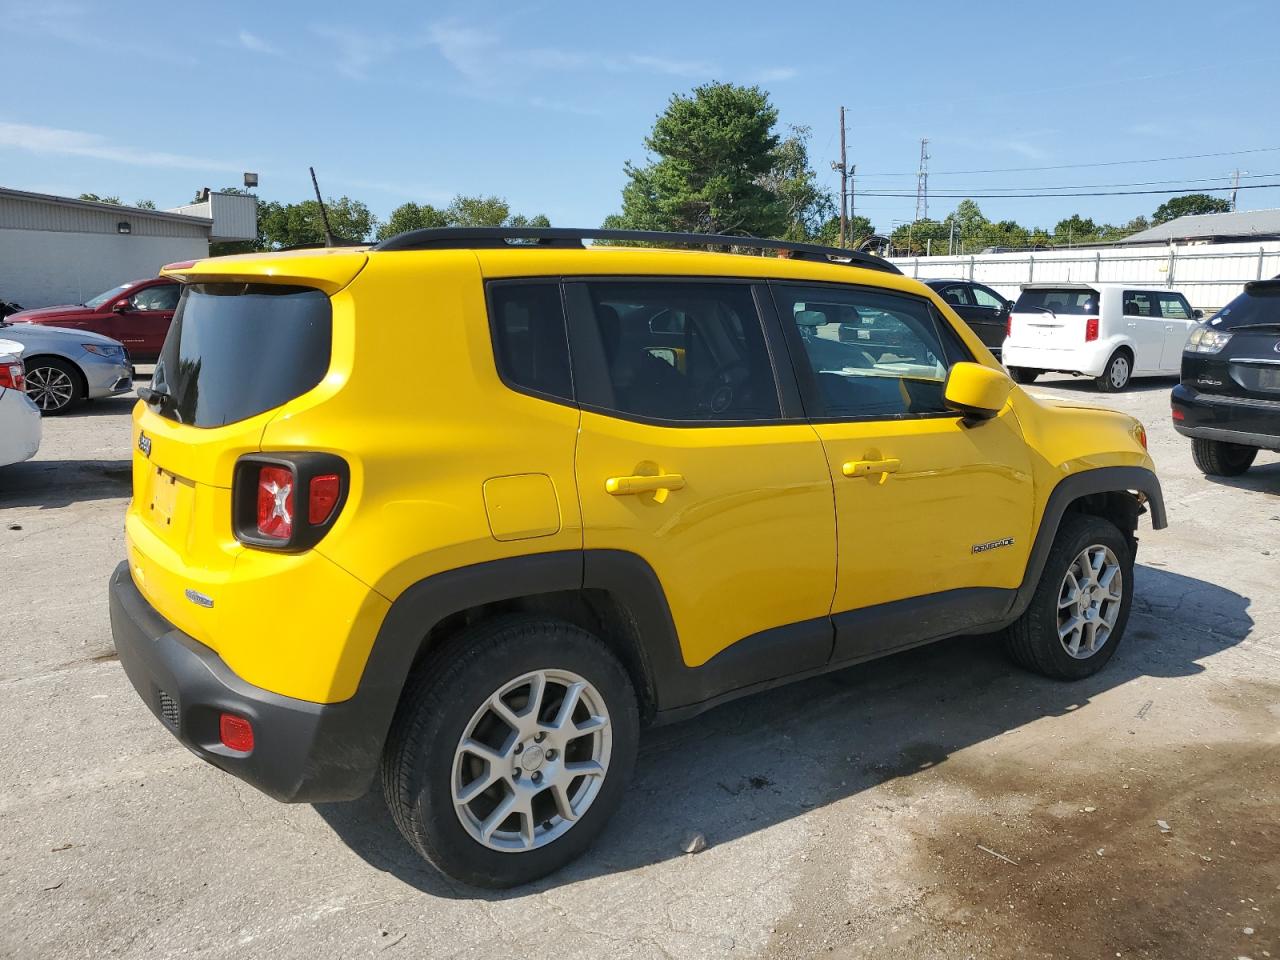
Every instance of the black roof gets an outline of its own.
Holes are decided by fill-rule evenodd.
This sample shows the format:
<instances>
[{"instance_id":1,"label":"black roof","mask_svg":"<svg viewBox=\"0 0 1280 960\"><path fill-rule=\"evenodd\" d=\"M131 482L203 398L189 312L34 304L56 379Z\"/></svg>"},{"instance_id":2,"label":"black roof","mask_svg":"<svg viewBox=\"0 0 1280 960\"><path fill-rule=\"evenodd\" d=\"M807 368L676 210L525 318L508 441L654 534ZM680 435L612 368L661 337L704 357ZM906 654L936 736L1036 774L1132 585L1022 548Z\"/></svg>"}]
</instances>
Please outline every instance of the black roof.
<instances>
[{"instance_id":1,"label":"black roof","mask_svg":"<svg viewBox=\"0 0 1280 960\"><path fill-rule=\"evenodd\" d=\"M583 240L597 240L646 243L657 245L734 247L787 252L791 258L840 264L897 273L898 268L884 259L869 253L819 245L761 238L730 235L605 229L496 227L430 228L411 231L388 238L371 249L378 251L393 251L439 249L511 248L583 248Z\"/></svg>"}]
</instances>

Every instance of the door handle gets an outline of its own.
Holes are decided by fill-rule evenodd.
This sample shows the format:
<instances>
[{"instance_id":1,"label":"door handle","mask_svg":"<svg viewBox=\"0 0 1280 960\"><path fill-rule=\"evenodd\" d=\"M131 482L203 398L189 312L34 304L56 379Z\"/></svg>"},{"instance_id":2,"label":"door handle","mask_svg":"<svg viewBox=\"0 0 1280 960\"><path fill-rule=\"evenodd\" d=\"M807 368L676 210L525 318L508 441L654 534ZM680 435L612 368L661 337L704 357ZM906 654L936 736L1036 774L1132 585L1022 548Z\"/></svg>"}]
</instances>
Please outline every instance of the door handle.
<instances>
[{"instance_id":1,"label":"door handle","mask_svg":"<svg viewBox=\"0 0 1280 960\"><path fill-rule=\"evenodd\" d=\"M633 495L642 493L682 489L686 485L683 476L679 474L663 474L661 475L640 475L613 477L606 479L605 488L608 493L615 496Z\"/></svg>"},{"instance_id":2,"label":"door handle","mask_svg":"<svg viewBox=\"0 0 1280 960\"><path fill-rule=\"evenodd\" d=\"M875 474L880 474L880 483L884 483L890 473L897 473L902 465L900 459L894 458L887 458L878 460L864 460L850 461L843 464L842 471L845 476L850 477L869 476Z\"/></svg>"}]
</instances>

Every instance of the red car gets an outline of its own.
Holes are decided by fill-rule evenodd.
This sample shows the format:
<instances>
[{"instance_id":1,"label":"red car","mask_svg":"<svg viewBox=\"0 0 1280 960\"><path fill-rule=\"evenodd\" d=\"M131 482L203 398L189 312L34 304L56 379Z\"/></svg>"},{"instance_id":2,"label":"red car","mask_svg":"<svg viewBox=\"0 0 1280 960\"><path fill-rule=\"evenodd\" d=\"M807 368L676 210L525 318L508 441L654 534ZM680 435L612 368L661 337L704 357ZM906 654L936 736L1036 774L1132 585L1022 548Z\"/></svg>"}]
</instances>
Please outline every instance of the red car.
<instances>
[{"instance_id":1,"label":"red car","mask_svg":"<svg viewBox=\"0 0 1280 960\"><path fill-rule=\"evenodd\" d=\"M155 278L125 283L102 293L83 304L54 306L19 311L6 318L8 322L85 329L107 336L124 344L132 360L143 363L154 363L158 358L181 293L179 284L166 278Z\"/></svg>"}]
</instances>

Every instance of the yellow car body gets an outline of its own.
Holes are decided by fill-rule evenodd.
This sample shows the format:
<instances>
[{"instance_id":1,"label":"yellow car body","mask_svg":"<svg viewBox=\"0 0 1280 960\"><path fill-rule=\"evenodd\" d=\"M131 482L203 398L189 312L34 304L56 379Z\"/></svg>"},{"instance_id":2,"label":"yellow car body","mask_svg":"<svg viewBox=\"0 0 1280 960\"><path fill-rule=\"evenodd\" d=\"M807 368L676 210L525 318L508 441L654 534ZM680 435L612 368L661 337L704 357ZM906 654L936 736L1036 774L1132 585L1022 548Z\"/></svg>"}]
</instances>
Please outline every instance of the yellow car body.
<instances>
[{"instance_id":1,"label":"yellow car body","mask_svg":"<svg viewBox=\"0 0 1280 960\"><path fill-rule=\"evenodd\" d=\"M931 289L896 273L840 263L630 247L324 250L207 259L164 271L188 285L283 285L320 290L331 304L332 336L328 366L316 386L252 416L213 426L191 426L140 400L133 413L133 499L126 518L127 562L113 577L112 616L122 660L144 699L193 751L284 800L328 800L359 795L371 780L406 677L458 628L501 609L554 609L573 622L591 622L617 647L651 720L689 716L730 696L958 633L998 628L1017 614L1060 519L1074 505L1134 522L1144 503L1163 526L1159 487L1136 420L1120 414L1044 403L1011 384L981 342ZM532 279L555 284L612 278L798 285L886 292L921 301L942 318L968 355L946 391L999 404L975 417L958 407L945 414L841 419L783 415L770 422L688 425L633 417L511 388L498 369L486 291L495 281ZM238 462L299 451L338 456L349 469L337 518L308 549L277 551L242 541L232 520ZM256 724L257 748L246 755L221 743L214 713L234 707ZM669 363L683 369L684 348L672 348ZM289 730L273 745L273 722Z\"/></svg>"}]
</instances>

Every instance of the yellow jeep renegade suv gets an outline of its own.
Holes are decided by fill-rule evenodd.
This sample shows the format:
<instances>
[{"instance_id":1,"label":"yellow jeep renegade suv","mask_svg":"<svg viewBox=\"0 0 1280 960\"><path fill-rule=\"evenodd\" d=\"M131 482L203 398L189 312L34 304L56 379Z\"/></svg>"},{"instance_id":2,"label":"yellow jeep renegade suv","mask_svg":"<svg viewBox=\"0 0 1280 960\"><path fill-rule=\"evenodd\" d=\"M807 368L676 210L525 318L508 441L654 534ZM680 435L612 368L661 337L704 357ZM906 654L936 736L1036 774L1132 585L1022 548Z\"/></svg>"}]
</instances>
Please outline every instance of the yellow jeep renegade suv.
<instances>
[{"instance_id":1,"label":"yellow jeep renegade suv","mask_svg":"<svg viewBox=\"0 0 1280 960\"><path fill-rule=\"evenodd\" d=\"M690 717L728 698L954 635L1002 630L1016 662L1056 678L1082 678L1103 667L1121 642L1131 602L1138 516L1165 526L1163 501L1140 423L1122 414L1043 403L1022 392L939 296L871 255L756 239L552 230L418 230L375 246L211 259L166 268L185 288L151 386L134 412L133 499L127 515L127 557L111 578L111 623L122 667L150 709L193 752L283 801L333 801L361 796L378 774L397 825L414 848L445 873L475 885L506 886L538 878L579 855L605 826L631 774L642 724ZM784 249L786 258L654 248L662 242ZM649 246L583 247L591 239L648 240Z\"/></svg>"}]
</instances>

